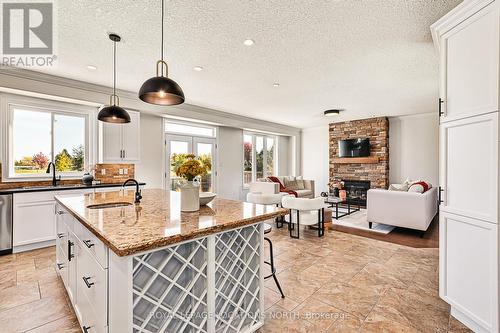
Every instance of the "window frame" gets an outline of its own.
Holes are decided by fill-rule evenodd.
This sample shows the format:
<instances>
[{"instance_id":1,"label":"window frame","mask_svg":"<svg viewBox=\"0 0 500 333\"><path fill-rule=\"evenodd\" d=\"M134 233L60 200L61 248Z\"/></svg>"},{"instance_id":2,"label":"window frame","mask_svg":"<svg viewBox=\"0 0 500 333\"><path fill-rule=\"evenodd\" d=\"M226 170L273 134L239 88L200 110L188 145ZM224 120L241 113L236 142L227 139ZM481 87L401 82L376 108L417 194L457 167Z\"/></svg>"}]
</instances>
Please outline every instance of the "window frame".
<instances>
[{"instance_id":1,"label":"window frame","mask_svg":"<svg viewBox=\"0 0 500 333\"><path fill-rule=\"evenodd\" d=\"M256 153L256 137L263 137L263 174L262 178L265 178L271 175L267 175L267 140L270 139L274 140L274 150L273 169L276 175L278 168L278 144L279 140L277 135L273 135L265 133L247 131L243 131L243 143L242 147L243 153L242 163L243 175L242 184L243 182L243 188L249 188L249 184L245 183L244 171L245 153L245 141L244 136L251 136L252 140L252 150L251 154L252 162L252 173L251 182L257 182Z\"/></svg>"},{"instance_id":2,"label":"window frame","mask_svg":"<svg viewBox=\"0 0 500 333\"><path fill-rule=\"evenodd\" d=\"M79 117L85 119L84 156L84 164L83 171L79 172L57 172L58 177L60 175L62 179L79 179L89 168L95 160L95 146L96 142L92 135L95 131L96 122L92 121L96 113L97 109L89 106L35 98L15 95L6 95L2 94L0 98L2 115L0 122L0 127L4 133L0 138L2 141L2 152L1 156L2 168L2 177L1 181L8 182L39 181L49 180L53 177L44 173L40 174L30 174L16 175L14 172L13 143L13 128L14 112L15 108L29 111L49 113L51 116L51 153L50 160L54 161L54 119L56 115Z\"/></svg>"}]
</instances>

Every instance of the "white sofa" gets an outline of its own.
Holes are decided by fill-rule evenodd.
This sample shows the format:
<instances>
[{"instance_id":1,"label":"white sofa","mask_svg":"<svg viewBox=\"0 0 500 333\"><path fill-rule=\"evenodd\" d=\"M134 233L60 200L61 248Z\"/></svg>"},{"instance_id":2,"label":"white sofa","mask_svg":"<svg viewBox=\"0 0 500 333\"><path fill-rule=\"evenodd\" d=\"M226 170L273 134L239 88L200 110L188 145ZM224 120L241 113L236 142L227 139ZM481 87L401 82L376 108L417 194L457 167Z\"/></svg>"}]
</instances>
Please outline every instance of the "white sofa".
<instances>
[{"instance_id":1,"label":"white sofa","mask_svg":"<svg viewBox=\"0 0 500 333\"><path fill-rule=\"evenodd\" d=\"M376 223L419 230L426 231L429 225L432 221L438 210L438 192L437 188L432 188L421 195L421 193L398 191L392 191L380 189L369 189L367 196L367 219L371 228L372 223Z\"/></svg>"}]
</instances>

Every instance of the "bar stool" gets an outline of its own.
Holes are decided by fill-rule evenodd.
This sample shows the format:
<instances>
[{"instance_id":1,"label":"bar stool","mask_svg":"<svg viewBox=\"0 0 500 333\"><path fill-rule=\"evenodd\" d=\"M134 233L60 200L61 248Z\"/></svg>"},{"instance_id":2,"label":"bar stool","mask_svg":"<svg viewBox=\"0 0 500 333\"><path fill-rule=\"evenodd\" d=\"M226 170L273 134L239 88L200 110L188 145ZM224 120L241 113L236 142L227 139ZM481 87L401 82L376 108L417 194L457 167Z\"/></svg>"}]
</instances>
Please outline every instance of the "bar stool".
<instances>
[{"instance_id":1,"label":"bar stool","mask_svg":"<svg viewBox=\"0 0 500 333\"><path fill-rule=\"evenodd\" d=\"M281 207L282 198L290 195L287 193L282 193L284 192L273 194L269 193L255 192L251 192L247 194L247 201L255 204L268 205L273 205L277 207ZM278 228L283 228L283 223L287 223L284 216L280 216L275 218L276 226Z\"/></svg>"},{"instance_id":2,"label":"bar stool","mask_svg":"<svg viewBox=\"0 0 500 333\"><path fill-rule=\"evenodd\" d=\"M275 205L277 196L281 199L282 195L271 194L251 193L247 193L247 202L256 204L269 205ZM264 236L264 240L268 242L269 246L269 261L264 261L271 269L271 273L263 278L266 279L273 277L274 280L281 294L281 298L286 298L285 297L279 282L276 276L276 269L274 265L274 261L273 246L272 242L269 238ZM271 225L267 223L264 223L264 234L270 233L272 229Z\"/></svg>"},{"instance_id":3,"label":"bar stool","mask_svg":"<svg viewBox=\"0 0 500 333\"><path fill-rule=\"evenodd\" d=\"M270 261L265 261L265 263L269 265L271 269L271 274L268 275L263 278L265 279L269 279L267 278L273 277L274 280L281 294L281 298L285 298L285 296L283 292L279 282L276 276L276 269L274 265L273 245L271 240L267 237L264 237L264 240L268 242L269 246ZM272 227L270 224L264 223L264 234L270 233L272 229Z\"/></svg>"}]
</instances>

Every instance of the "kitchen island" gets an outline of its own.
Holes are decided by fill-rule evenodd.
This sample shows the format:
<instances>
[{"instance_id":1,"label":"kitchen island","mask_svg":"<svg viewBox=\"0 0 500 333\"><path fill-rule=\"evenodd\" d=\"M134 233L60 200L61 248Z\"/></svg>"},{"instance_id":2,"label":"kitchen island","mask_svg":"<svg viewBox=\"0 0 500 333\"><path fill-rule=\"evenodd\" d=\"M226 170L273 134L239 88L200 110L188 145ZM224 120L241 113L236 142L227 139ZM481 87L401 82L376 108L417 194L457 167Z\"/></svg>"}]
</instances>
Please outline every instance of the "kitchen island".
<instances>
[{"instance_id":1,"label":"kitchen island","mask_svg":"<svg viewBox=\"0 0 500 333\"><path fill-rule=\"evenodd\" d=\"M253 332L263 325L263 221L287 214L283 209L217 198L195 213L181 213L180 208L180 193L161 190L144 190L140 204L134 204L134 190L57 196L57 268L84 332Z\"/></svg>"}]
</instances>

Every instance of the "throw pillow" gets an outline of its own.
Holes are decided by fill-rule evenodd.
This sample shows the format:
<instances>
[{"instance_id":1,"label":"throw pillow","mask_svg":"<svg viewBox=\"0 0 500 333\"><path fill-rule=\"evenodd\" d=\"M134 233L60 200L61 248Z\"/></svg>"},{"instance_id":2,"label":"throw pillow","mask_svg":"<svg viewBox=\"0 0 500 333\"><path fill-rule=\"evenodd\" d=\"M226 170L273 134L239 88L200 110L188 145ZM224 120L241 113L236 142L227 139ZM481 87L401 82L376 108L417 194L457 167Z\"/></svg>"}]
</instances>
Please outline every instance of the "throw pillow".
<instances>
[{"instance_id":1,"label":"throw pillow","mask_svg":"<svg viewBox=\"0 0 500 333\"><path fill-rule=\"evenodd\" d=\"M389 190L396 191L402 191L407 192L409 188L408 184L404 183L402 184L390 184L389 189Z\"/></svg>"},{"instance_id":2,"label":"throw pillow","mask_svg":"<svg viewBox=\"0 0 500 333\"><path fill-rule=\"evenodd\" d=\"M299 177L296 177L297 189L299 190L303 190L305 189L305 185L304 181L301 176L299 180Z\"/></svg>"},{"instance_id":3,"label":"throw pillow","mask_svg":"<svg viewBox=\"0 0 500 333\"><path fill-rule=\"evenodd\" d=\"M409 186L408 192L411 192L424 193L429 190L429 186L426 182L422 181L421 181L413 183L410 187Z\"/></svg>"},{"instance_id":4,"label":"throw pillow","mask_svg":"<svg viewBox=\"0 0 500 333\"><path fill-rule=\"evenodd\" d=\"M299 189L298 186L297 181L295 180L285 179L285 184L284 184L286 189L294 191Z\"/></svg>"}]
</instances>

